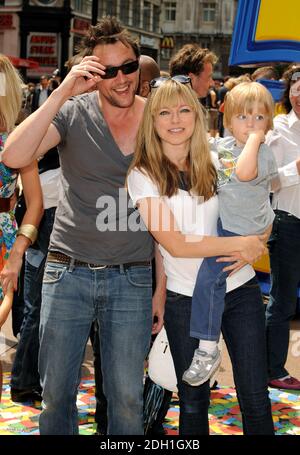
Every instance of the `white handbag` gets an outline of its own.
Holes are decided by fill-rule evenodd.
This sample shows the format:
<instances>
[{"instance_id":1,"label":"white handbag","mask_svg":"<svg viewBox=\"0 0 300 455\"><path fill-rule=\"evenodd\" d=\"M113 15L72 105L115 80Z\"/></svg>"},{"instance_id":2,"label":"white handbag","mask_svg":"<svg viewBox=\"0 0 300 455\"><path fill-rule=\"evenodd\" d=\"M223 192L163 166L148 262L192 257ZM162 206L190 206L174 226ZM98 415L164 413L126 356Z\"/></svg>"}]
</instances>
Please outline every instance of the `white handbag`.
<instances>
[{"instance_id":1,"label":"white handbag","mask_svg":"<svg viewBox=\"0 0 300 455\"><path fill-rule=\"evenodd\" d=\"M178 393L177 384L177 380L172 355L170 349L166 331L164 326L157 336L153 344L148 357L148 373L151 380L165 389L174 392ZM210 380L210 385L212 386L216 379L219 369L218 369ZM221 336L218 344L220 351L222 346L222 338Z\"/></svg>"},{"instance_id":2,"label":"white handbag","mask_svg":"<svg viewBox=\"0 0 300 455\"><path fill-rule=\"evenodd\" d=\"M172 356L170 350L169 344L165 328L163 327L159 333L156 337L149 354L148 359L148 374L150 378L155 384L159 385L165 389L173 392L177 392L177 380Z\"/></svg>"}]
</instances>

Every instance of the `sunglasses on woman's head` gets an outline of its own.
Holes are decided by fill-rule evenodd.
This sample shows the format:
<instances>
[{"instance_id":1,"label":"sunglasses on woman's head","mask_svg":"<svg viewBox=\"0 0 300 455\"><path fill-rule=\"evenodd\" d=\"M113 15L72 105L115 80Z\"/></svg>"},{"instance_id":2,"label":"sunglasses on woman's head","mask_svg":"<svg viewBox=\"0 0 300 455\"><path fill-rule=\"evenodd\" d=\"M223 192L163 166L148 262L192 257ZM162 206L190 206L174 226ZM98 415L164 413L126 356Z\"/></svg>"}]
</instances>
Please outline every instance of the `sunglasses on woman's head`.
<instances>
[{"instance_id":1,"label":"sunglasses on woman's head","mask_svg":"<svg viewBox=\"0 0 300 455\"><path fill-rule=\"evenodd\" d=\"M103 79L108 79L115 78L117 75L119 70L121 70L124 75L130 74L135 72L138 70L139 66L139 62L140 61L136 60L119 66L115 66L107 67L105 71L105 74L100 76Z\"/></svg>"},{"instance_id":2,"label":"sunglasses on woman's head","mask_svg":"<svg viewBox=\"0 0 300 455\"><path fill-rule=\"evenodd\" d=\"M189 76L183 75L176 75L172 77L162 77L156 78L150 81L149 86L150 84L150 89L158 88L159 87L164 83L169 80L172 80L179 83L184 84L189 84L191 83L191 79Z\"/></svg>"},{"instance_id":3,"label":"sunglasses on woman's head","mask_svg":"<svg viewBox=\"0 0 300 455\"><path fill-rule=\"evenodd\" d=\"M298 71L296 71L296 72L292 74L290 84L290 95L294 97L298 97L300 94L300 72Z\"/></svg>"}]
</instances>

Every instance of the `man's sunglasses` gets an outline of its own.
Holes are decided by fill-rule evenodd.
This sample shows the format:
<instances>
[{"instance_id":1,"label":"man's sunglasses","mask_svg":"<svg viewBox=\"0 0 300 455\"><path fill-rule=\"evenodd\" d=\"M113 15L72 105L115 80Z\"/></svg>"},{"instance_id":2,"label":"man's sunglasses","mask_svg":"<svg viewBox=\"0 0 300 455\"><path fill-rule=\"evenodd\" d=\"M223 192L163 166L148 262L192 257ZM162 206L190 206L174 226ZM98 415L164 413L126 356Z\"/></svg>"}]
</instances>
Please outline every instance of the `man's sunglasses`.
<instances>
[{"instance_id":1,"label":"man's sunglasses","mask_svg":"<svg viewBox=\"0 0 300 455\"><path fill-rule=\"evenodd\" d=\"M184 84L191 84L191 79L189 76L183 75L176 75L172 77L162 77L156 78L150 81L149 86L150 84L150 89L154 89L159 87L164 83L169 80L172 80L179 83Z\"/></svg>"},{"instance_id":2,"label":"man's sunglasses","mask_svg":"<svg viewBox=\"0 0 300 455\"><path fill-rule=\"evenodd\" d=\"M113 67L107 67L105 71L105 74L100 76L103 79L108 79L115 78L117 75L119 70L121 70L124 75L130 74L135 72L138 70L139 66L139 62L140 61L136 60L122 65Z\"/></svg>"}]
</instances>

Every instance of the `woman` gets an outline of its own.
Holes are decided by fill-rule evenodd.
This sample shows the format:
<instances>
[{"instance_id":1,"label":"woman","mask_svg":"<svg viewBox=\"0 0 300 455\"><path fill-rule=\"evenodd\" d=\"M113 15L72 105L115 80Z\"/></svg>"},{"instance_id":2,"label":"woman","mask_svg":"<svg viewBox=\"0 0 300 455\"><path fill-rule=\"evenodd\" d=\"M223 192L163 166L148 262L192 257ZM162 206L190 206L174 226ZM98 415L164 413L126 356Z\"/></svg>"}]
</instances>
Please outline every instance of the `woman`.
<instances>
[{"instance_id":1,"label":"woman","mask_svg":"<svg viewBox=\"0 0 300 455\"><path fill-rule=\"evenodd\" d=\"M35 163L20 170L20 174L27 207L21 226L17 229L13 211L14 207L14 197L16 189L18 175L18 171L8 168L0 161L0 271L0 279L1 283L0 292L0 329L6 319L12 305L13 291L17 289L18 274L21 268L23 255L29 245L33 243L37 236L37 228L43 213L42 195L40 185L37 164ZM21 107L22 94L21 79L7 57L0 55L0 153L3 149L8 133L13 129ZM0 363L0 400L2 388L2 368Z\"/></svg>"},{"instance_id":2,"label":"woman","mask_svg":"<svg viewBox=\"0 0 300 455\"><path fill-rule=\"evenodd\" d=\"M300 65L290 67L284 75L286 86L283 96L282 104L288 114L279 115L274 118L274 130L270 132L267 138L267 142L272 148L279 170L279 180L275 184L272 204L276 215L274 220L272 233L269 242L271 273L271 281L270 298L267 306L266 317L269 385L276 388L300 390L300 382L297 378L291 377L285 367L288 351L290 321L296 313L297 297L297 290L300 280L300 190Z\"/></svg>"},{"instance_id":3,"label":"woman","mask_svg":"<svg viewBox=\"0 0 300 455\"><path fill-rule=\"evenodd\" d=\"M189 78L178 76L172 79L153 81L152 85L155 89L147 103L143 121L138 134L136 153L128 178L128 190L134 204L138 207L144 222L160 245L167 281L167 300L165 310L165 324L176 371L180 403L179 433L187 435L208 434L209 381L195 388L184 384L181 378L197 346L197 340L189 337L191 304L191 299L201 258L205 256L221 255L227 257L222 259L253 261L263 251L257 237L237 237L217 238L218 200L216 193L216 172L207 144L204 119L196 96L189 86ZM266 358L263 305L259 288L251 267L247 264L228 279L226 302L222 325L223 335L231 358L237 392L242 414L245 434L273 434L273 425L267 387Z\"/></svg>"}]
</instances>

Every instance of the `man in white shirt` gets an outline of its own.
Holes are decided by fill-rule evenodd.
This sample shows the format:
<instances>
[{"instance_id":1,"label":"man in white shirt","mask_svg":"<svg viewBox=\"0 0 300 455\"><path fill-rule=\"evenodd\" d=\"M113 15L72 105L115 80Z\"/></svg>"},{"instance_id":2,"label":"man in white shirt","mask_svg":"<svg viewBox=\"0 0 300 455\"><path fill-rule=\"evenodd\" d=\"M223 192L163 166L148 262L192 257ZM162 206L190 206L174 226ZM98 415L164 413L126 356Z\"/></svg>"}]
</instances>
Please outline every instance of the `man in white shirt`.
<instances>
[{"instance_id":1,"label":"man in white shirt","mask_svg":"<svg viewBox=\"0 0 300 455\"><path fill-rule=\"evenodd\" d=\"M290 321L296 313L297 299L297 291L300 281L300 131L300 65L290 67L284 76L287 84L283 99L283 104L288 114L276 116L274 120L274 130L269 133L266 143L271 146L278 165L278 177L274 185L274 192L272 204L276 215L271 236L269 242L269 246L271 269L271 281L270 298L266 312L269 381L269 385L276 388L300 390L300 381L289 374L285 367L288 353Z\"/></svg>"}]
</instances>

